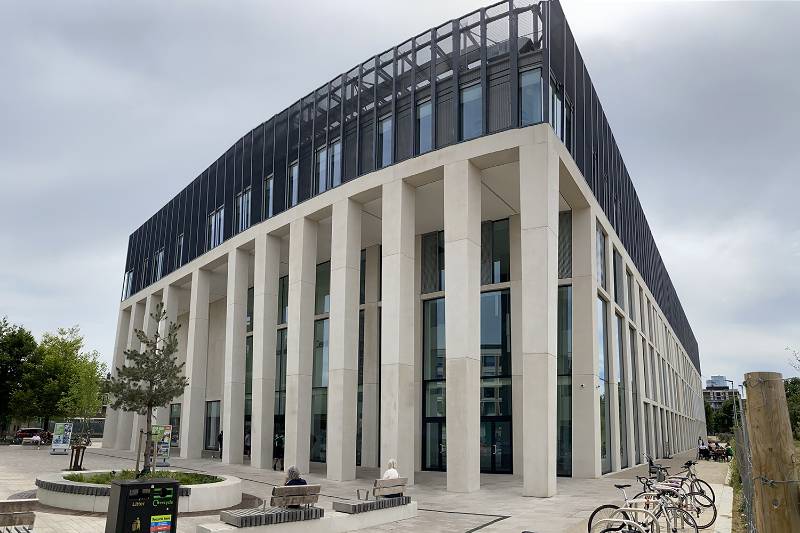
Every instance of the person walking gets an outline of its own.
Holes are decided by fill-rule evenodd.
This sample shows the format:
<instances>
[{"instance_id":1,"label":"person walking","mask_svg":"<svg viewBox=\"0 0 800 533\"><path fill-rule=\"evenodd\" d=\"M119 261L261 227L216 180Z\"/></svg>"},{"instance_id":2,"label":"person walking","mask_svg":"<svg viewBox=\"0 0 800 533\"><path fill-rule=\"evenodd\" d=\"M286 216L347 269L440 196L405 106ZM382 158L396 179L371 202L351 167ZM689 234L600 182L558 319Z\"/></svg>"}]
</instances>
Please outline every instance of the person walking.
<instances>
[{"instance_id":1,"label":"person walking","mask_svg":"<svg viewBox=\"0 0 800 533\"><path fill-rule=\"evenodd\" d=\"M223 442L223 433L224 432L220 431L217 437L218 449L220 456L220 460L222 456Z\"/></svg>"},{"instance_id":2,"label":"person walking","mask_svg":"<svg viewBox=\"0 0 800 533\"><path fill-rule=\"evenodd\" d=\"M279 470L283 469L284 449L284 435L279 433L274 436L273 443L273 462L272 466L273 470Z\"/></svg>"}]
</instances>

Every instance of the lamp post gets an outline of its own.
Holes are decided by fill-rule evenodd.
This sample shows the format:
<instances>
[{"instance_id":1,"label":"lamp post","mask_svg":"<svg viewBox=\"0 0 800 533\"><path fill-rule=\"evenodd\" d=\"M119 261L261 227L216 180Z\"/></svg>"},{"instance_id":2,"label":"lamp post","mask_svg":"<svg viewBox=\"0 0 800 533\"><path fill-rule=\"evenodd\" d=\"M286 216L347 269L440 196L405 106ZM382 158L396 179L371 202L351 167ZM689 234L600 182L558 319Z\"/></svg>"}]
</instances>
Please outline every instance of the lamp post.
<instances>
[{"instance_id":1,"label":"lamp post","mask_svg":"<svg viewBox=\"0 0 800 533\"><path fill-rule=\"evenodd\" d=\"M734 415L734 427L736 427L737 421L737 407L736 390L737 390L733 380L727 380L725 381L731 384L731 390L733 391L734 399L733 397Z\"/></svg>"}]
</instances>

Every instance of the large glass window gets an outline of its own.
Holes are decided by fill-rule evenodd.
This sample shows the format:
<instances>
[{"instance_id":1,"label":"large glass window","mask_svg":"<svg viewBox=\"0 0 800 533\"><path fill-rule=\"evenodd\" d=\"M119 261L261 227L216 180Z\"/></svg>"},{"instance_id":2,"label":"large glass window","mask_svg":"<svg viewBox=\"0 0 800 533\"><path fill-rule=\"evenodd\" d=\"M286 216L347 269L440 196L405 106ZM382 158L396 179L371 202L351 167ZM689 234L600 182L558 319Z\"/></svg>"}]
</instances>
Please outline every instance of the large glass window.
<instances>
[{"instance_id":1,"label":"large glass window","mask_svg":"<svg viewBox=\"0 0 800 533\"><path fill-rule=\"evenodd\" d=\"M288 276L283 276L279 279L278 296L278 324L286 324L288 319Z\"/></svg>"},{"instance_id":2,"label":"large glass window","mask_svg":"<svg viewBox=\"0 0 800 533\"><path fill-rule=\"evenodd\" d=\"M559 279L566 279L572 277L572 211L564 211L559 213L558 246L558 273Z\"/></svg>"},{"instance_id":3,"label":"large glass window","mask_svg":"<svg viewBox=\"0 0 800 533\"><path fill-rule=\"evenodd\" d=\"M265 180L264 187L264 218L266 219L272 217L273 213L273 178L270 174Z\"/></svg>"},{"instance_id":4,"label":"large glass window","mask_svg":"<svg viewBox=\"0 0 800 533\"><path fill-rule=\"evenodd\" d=\"M444 231L439 231L422 235L421 240L421 291L423 294L432 292L443 291L445 288L445 279L444 270L445 266L444 243Z\"/></svg>"},{"instance_id":5,"label":"large glass window","mask_svg":"<svg viewBox=\"0 0 800 533\"><path fill-rule=\"evenodd\" d=\"M174 260L174 264L175 270L183 265L184 234L182 232L181 234L177 236L176 240Z\"/></svg>"},{"instance_id":6,"label":"large glass window","mask_svg":"<svg viewBox=\"0 0 800 533\"><path fill-rule=\"evenodd\" d=\"M563 140L563 127L562 104L562 95L560 90L554 82L551 82L550 89L550 122L558 138Z\"/></svg>"},{"instance_id":7,"label":"large glass window","mask_svg":"<svg viewBox=\"0 0 800 533\"><path fill-rule=\"evenodd\" d=\"M341 184L342 174L342 164L341 141L337 140L330 145L330 170L331 186L335 187Z\"/></svg>"},{"instance_id":8,"label":"large glass window","mask_svg":"<svg viewBox=\"0 0 800 533\"><path fill-rule=\"evenodd\" d=\"M154 254L153 269L153 280L156 281L160 280L163 275L164 249L162 248Z\"/></svg>"},{"instance_id":9,"label":"large glass window","mask_svg":"<svg viewBox=\"0 0 800 533\"><path fill-rule=\"evenodd\" d=\"M235 216L236 232L242 232L250 227L251 201L251 188L248 187L236 196L234 204L235 208Z\"/></svg>"},{"instance_id":10,"label":"large glass window","mask_svg":"<svg viewBox=\"0 0 800 533\"><path fill-rule=\"evenodd\" d=\"M617 368L616 378L617 380L618 404L620 448L620 462L621 468L628 468L628 457L627 434L628 430L627 417L627 378L624 360L624 318L615 314L616 331L615 356Z\"/></svg>"},{"instance_id":11,"label":"large glass window","mask_svg":"<svg viewBox=\"0 0 800 533\"><path fill-rule=\"evenodd\" d=\"M330 261L316 265L315 303L315 315L330 313Z\"/></svg>"},{"instance_id":12,"label":"large glass window","mask_svg":"<svg viewBox=\"0 0 800 533\"><path fill-rule=\"evenodd\" d=\"M557 350L557 474L563 476L572 476L572 330L572 286L558 286L558 325Z\"/></svg>"},{"instance_id":13,"label":"large glass window","mask_svg":"<svg viewBox=\"0 0 800 533\"><path fill-rule=\"evenodd\" d=\"M606 280L606 236L598 222L596 233L596 258L597 280L598 285L604 289L607 289Z\"/></svg>"},{"instance_id":14,"label":"large glass window","mask_svg":"<svg viewBox=\"0 0 800 533\"><path fill-rule=\"evenodd\" d=\"M482 92L481 85L477 84L461 89L460 94L460 114L461 140L466 140L478 137L482 134Z\"/></svg>"},{"instance_id":15,"label":"large glass window","mask_svg":"<svg viewBox=\"0 0 800 533\"><path fill-rule=\"evenodd\" d=\"M207 450L212 450L219 451L218 436L221 430L220 407L220 401L207 401L206 404L205 419L204 448Z\"/></svg>"},{"instance_id":16,"label":"large glass window","mask_svg":"<svg viewBox=\"0 0 800 533\"><path fill-rule=\"evenodd\" d=\"M326 462L327 401L328 395L328 357L329 319L316 320L314 326L314 341L312 387L311 425L310 438L310 461Z\"/></svg>"},{"instance_id":17,"label":"large glass window","mask_svg":"<svg viewBox=\"0 0 800 533\"><path fill-rule=\"evenodd\" d=\"M287 177L287 208L295 206L298 202L299 172L299 166L297 162L290 165Z\"/></svg>"},{"instance_id":18,"label":"large glass window","mask_svg":"<svg viewBox=\"0 0 800 533\"><path fill-rule=\"evenodd\" d=\"M444 470L446 466L446 434L445 423L446 409L445 386L445 304L444 297L423 301L423 400L423 470Z\"/></svg>"},{"instance_id":19,"label":"large glass window","mask_svg":"<svg viewBox=\"0 0 800 533\"><path fill-rule=\"evenodd\" d=\"M628 306L627 312L632 321L636 320L634 289L633 277L630 271L626 269L626 282L628 294L627 302Z\"/></svg>"},{"instance_id":20,"label":"large glass window","mask_svg":"<svg viewBox=\"0 0 800 533\"><path fill-rule=\"evenodd\" d=\"M624 298L623 275L623 265L622 258L618 251L615 248L613 252L613 258L614 294L615 302L624 309L625 305Z\"/></svg>"},{"instance_id":21,"label":"large glass window","mask_svg":"<svg viewBox=\"0 0 800 533\"><path fill-rule=\"evenodd\" d=\"M286 328L277 329L275 368L275 384L274 417L273 435L277 442L281 442L284 440L285 428L285 408L286 386L287 332Z\"/></svg>"},{"instance_id":22,"label":"large glass window","mask_svg":"<svg viewBox=\"0 0 800 533\"><path fill-rule=\"evenodd\" d=\"M607 302L598 296L597 301L597 324L598 356L600 391L599 413L601 433L601 464L603 473L611 472L611 447L610 408L609 402L610 392L610 385L607 378L608 374L608 347Z\"/></svg>"},{"instance_id":23,"label":"large glass window","mask_svg":"<svg viewBox=\"0 0 800 533\"><path fill-rule=\"evenodd\" d=\"M520 120L521 126L527 126L542 122L542 92L541 71L539 68L520 72L519 76L520 90L519 102L520 108Z\"/></svg>"},{"instance_id":24,"label":"large glass window","mask_svg":"<svg viewBox=\"0 0 800 533\"><path fill-rule=\"evenodd\" d=\"M328 186L327 178L328 174L327 148L322 148L317 151L315 157L315 192L318 194L327 190Z\"/></svg>"},{"instance_id":25,"label":"large glass window","mask_svg":"<svg viewBox=\"0 0 800 533\"><path fill-rule=\"evenodd\" d=\"M180 446L180 435L181 413L181 403L170 404L169 419L169 423L171 426L171 434L170 447L176 447Z\"/></svg>"},{"instance_id":26,"label":"large glass window","mask_svg":"<svg viewBox=\"0 0 800 533\"><path fill-rule=\"evenodd\" d=\"M416 118L417 152L420 154L430 151L433 147L432 120L432 104L430 100L416 104Z\"/></svg>"},{"instance_id":27,"label":"large glass window","mask_svg":"<svg viewBox=\"0 0 800 533\"><path fill-rule=\"evenodd\" d=\"M391 116L387 116L379 120L378 125L377 151L378 163L378 169L393 164L393 122Z\"/></svg>"},{"instance_id":28,"label":"large glass window","mask_svg":"<svg viewBox=\"0 0 800 533\"><path fill-rule=\"evenodd\" d=\"M481 229L481 285L506 282L510 279L509 223L508 219L491 222L483 222Z\"/></svg>"},{"instance_id":29,"label":"large glass window","mask_svg":"<svg viewBox=\"0 0 800 533\"><path fill-rule=\"evenodd\" d=\"M211 213L208 217L208 229L207 244L209 250L216 247L224 241L224 205Z\"/></svg>"},{"instance_id":30,"label":"large glass window","mask_svg":"<svg viewBox=\"0 0 800 533\"><path fill-rule=\"evenodd\" d=\"M130 270L125 273L124 277L122 295L122 300L129 298L132 294L133 282L133 278L134 274L133 270Z\"/></svg>"}]
</instances>

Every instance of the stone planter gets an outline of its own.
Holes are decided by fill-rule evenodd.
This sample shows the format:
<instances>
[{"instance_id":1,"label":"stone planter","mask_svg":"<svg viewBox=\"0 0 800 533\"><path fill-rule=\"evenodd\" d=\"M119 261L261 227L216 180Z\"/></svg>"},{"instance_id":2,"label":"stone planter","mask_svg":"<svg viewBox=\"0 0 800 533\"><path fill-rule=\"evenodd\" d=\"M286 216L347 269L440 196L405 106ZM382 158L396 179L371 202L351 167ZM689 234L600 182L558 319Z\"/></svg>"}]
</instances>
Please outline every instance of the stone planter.
<instances>
[{"instance_id":1,"label":"stone planter","mask_svg":"<svg viewBox=\"0 0 800 533\"><path fill-rule=\"evenodd\" d=\"M41 504L66 509L90 512L107 512L109 503L110 485L103 485L74 482L63 478L70 473L56 473L41 476L36 479L37 495ZM235 477L213 474L217 477L223 478L221 482L195 485L181 485L179 489L179 512L193 512L223 509L240 504L242 500L241 480ZM85 474L108 472L104 470L81 472Z\"/></svg>"}]
</instances>

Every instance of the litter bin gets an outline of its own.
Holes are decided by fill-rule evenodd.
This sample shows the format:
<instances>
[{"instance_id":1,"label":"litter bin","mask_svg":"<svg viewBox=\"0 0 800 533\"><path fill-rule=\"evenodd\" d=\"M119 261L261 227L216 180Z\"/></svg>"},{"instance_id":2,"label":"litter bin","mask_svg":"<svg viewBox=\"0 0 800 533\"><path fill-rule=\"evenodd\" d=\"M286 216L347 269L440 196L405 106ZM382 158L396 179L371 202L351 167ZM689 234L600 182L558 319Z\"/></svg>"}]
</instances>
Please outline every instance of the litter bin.
<instances>
[{"instance_id":1,"label":"litter bin","mask_svg":"<svg viewBox=\"0 0 800 533\"><path fill-rule=\"evenodd\" d=\"M178 493L179 484L176 480L158 479L148 479L144 480L112 480L105 533L177 533Z\"/></svg>"}]
</instances>

